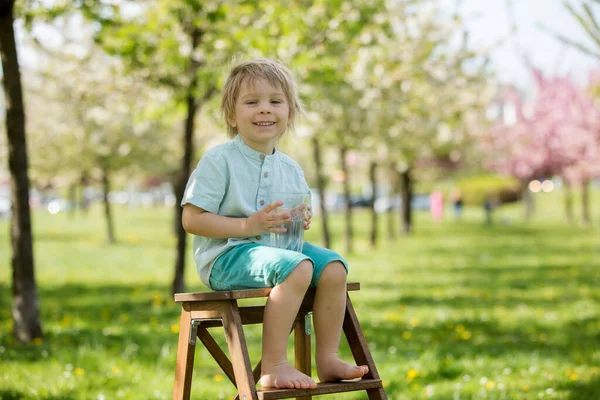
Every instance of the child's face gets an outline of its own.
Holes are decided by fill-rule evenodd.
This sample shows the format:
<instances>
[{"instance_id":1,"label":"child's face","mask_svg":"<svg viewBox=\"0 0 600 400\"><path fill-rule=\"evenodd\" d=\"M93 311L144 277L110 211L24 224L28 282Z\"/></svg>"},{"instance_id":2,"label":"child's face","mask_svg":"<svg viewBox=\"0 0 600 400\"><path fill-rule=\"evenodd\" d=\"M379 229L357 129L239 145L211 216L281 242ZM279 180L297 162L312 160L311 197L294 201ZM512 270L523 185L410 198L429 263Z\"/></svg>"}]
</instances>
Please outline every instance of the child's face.
<instances>
[{"instance_id":1,"label":"child's face","mask_svg":"<svg viewBox=\"0 0 600 400\"><path fill-rule=\"evenodd\" d=\"M289 117L289 105L283 92L280 88L271 86L266 80L258 78L252 81L245 79L242 83L235 107L235 117L228 122L237 129L238 133L247 145L260 152L267 154L272 154L274 147L279 136L285 132Z\"/></svg>"}]
</instances>

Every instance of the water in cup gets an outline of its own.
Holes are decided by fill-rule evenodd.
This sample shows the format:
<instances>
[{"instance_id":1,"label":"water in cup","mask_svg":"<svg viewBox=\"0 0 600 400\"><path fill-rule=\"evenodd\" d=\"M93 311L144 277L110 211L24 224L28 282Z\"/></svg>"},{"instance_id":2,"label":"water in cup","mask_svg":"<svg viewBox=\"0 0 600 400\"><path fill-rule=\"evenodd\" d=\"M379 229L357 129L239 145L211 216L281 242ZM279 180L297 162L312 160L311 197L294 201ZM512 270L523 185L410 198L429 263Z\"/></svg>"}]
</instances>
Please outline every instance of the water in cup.
<instances>
[{"instance_id":1,"label":"water in cup","mask_svg":"<svg viewBox=\"0 0 600 400\"><path fill-rule=\"evenodd\" d=\"M308 212L309 194L291 194L287 193L277 194L272 194L273 201L280 200L285 203L274 211L279 212L288 211L292 220L288 223L281 226L288 230L282 233L271 233L269 245L273 247L281 248L301 252L304 241L304 222L307 211Z\"/></svg>"}]
</instances>

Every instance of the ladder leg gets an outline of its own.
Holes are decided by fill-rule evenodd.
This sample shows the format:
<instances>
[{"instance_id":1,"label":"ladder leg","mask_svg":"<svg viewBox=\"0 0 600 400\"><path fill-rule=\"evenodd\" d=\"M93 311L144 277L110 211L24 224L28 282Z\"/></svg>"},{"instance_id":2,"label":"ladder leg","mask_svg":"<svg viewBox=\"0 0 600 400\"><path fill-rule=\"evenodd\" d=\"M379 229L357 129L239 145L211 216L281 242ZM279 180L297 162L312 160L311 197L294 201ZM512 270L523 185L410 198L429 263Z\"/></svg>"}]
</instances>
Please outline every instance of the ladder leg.
<instances>
[{"instance_id":1,"label":"ladder leg","mask_svg":"<svg viewBox=\"0 0 600 400\"><path fill-rule=\"evenodd\" d=\"M298 321L294 327L294 340L295 362L295 368L306 375L311 376L311 339L310 334L307 334L306 329L306 324L307 312L301 309L298 317ZM297 397L296 400L312 400L312 396L303 396L301 397Z\"/></svg>"},{"instance_id":2,"label":"ladder leg","mask_svg":"<svg viewBox=\"0 0 600 400\"><path fill-rule=\"evenodd\" d=\"M173 400L189 400L191 390L192 376L195 351L195 346L190 343L191 319L190 313L186 303L183 303L180 321L177 355Z\"/></svg>"},{"instance_id":3,"label":"ladder leg","mask_svg":"<svg viewBox=\"0 0 600 400\"><path fill-rule=\"evenodd\" d=\"M256 389L256 383L254 379L249 357L239 310L236 300L230 300L224 305L223 314L223 325L229 349L239 396L240 400L258 400Z\"/></svg>"},{"instance_id":4,"label":"ladder leg","mask_svg":"<svg viewBox=\"0 0 600 400\"><path fill-rule=\"evenodd\" d=\"M367 365L370 371L363 377L367 379L381 379L378 372L369 349L358 319L349 296L347 295L345 319L344 320L343 329L354 357L355 361L358 365ZM368 396L370 400L387 400L387 396L383 388L367 389Z\"/></svg>"}]
</instances>

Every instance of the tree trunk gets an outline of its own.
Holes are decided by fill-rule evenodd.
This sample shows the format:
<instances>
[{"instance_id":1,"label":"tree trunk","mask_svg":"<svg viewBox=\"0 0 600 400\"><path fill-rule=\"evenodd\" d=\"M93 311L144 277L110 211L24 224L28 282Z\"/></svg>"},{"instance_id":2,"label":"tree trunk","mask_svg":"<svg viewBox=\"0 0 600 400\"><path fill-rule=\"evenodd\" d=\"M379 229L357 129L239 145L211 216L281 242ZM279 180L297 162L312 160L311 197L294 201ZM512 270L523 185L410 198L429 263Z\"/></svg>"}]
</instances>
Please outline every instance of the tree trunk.
<instances>
[{"instance_id":1,"label":"tree trunk","mask_svg":"<svg viewBox=\"0 0 600 400\"><path fill-rule=\"evenodd\" d=\"M107 229L107 242L110 244L116 244L116 239L114 227L114 224L111 207L108 196L110 191L110 184L107 167L102 166L102 178L103 200L104 212Z\"/></svg>"},{"instance_id":2,"label":"tree trunk","mask_svg":"<svg viewBox=\"0 0 600 400\"><path fill-rule=\"evenodd\" d=\"M406 235L411 234L413 229L412 224L412 210L411 205L413 192L412 191L411 169L409 167L403 171L399 173L400 182L401 186L402 208L401 216L402 230Z\"/></svg>"},{"instance_id":3,"label":"tree trunk","mask_svg":"<svg viewBox=\"0 0 600 400\"><path fill-rule=\"evenodd\" d=\"M564 181L564 187L565 193L564 191L565 197L564 195L565 205L565 209L567 221L570 225L574 222L573 203L573 193L572 188L569 182L565 180Z\"/></svg>"},{"instance_id":4,"label":"tree trunk","mask_svg":"<svg viewBox=\"0 0 600 400\"><path fill-rule=\"evenodd\" d=\"M11 242L13 254L11 259L12 271L12 286L13 298L12 311L14 335L20 342L27 342L43 336L40 318L38 296L35 275L29 197L28 161L25 127L25 114L23 105L21 81L15 42L13 9L14 1L3 1L0 5L0 53L4 77L2 81L4 89L6 110L6 127L8 147L8 157L11 180L11 200L12 206L11 229Z\"/></svg>"},{"instance_id":5,"label":"tree trunk","mask_svg":"<svg viewBox=\"0 0 600 400\"><path fill-rule=\"evenodd\" d=\"M375 209L375 204L377 193L377 178L376 180L377 165L375 161L371 161L370 166L369 174L371 183L372 190L372 194L370 202L371 216L371 233L370 237L371 241L371 245L374 249L377 243L378 231L378 216Z\"/></svg>"},{"instance_id":6,"label":"tree trunk","mask_svg":"<svg viewBox=\"0 0 600 400\"><path fill-rule=\"evenodd\" d=\"M387 221L388 239L392 240L396 238L396 234L395 229L396 219L394 211L393 200L397 192L396 175L396 169L392 166L389 167L390 172L391 190L389 196L389 207L386 212L387 216Z\"/></svg>"},{"instance_id":7,"label":"tree trunk","mask_svg":"<svg viewBox=\"0 0 600 400\"><path fill-rule=\"evenodd\" d=\"M529 220L533 217L535 210L535 204L534 199L531 192L528 187L528 183L523 181L522 186L522 197L524 201L525 211L525 220Z\"/></svg>"},{"instance_id":8,"label":"tree trunk","mask_svg":"<svg viewBox=\"0 0 600 400\"><path fill-rule=\"evenodd\" d=\"M581 196L582 204L581 202L582 208L582 218L581 222L583 226L589 226L591 221L590 212L590 206L589 183L589 179L585 179L582 183L581 192L582 192Z\"/></svg>"},{"instance_id":9,"label":"tree trunk","mask_svg":"<svg viewBox=\"0 0 600 400\"><path fill-rule=\"evenodd\" d=\"M199 62L194 59L196 50L202 39L203 32L195 28L191 33L191 39L192 49L189 60L189 75L190 81L187 90L186 100L187 114L184 131L183 140L183 156L180 170L175 188L176 195L175 214L176 234L177 238L175 267L174 276L171 289L172 294L185 291L185 253L187 241L187 235L181 223L183 209L180 205L182 201L186 184L191 172L191 163L194 152L194 143L193 139L195 118L198 108L198 103L196 94L198 79L197 73L200 66Z\"/></svg>"},{"instance_id":10,"label":"tree trunk","mask_svg":"<svg viewBox=\"0 0 600 400\"><path fill-rule=\"evenodd\" d=\"M90 199L87 198L87 194L86 192L89 180L86 172L84 172L80 175L79 186L80 191L79 196L79 207L83 214L87 215L89 209Z\"/></svg>"},{"instance_id":11,"label":"tree trunk","mask_svg":"<svg viewBox=\"0 0 600 400\"><path fill-rule=\"evenodd\" d=\"M322 164L319 140L316 135L312 138L314 161L316 170L317 186L319 193L321 219L322 223L323 245L326 248L330 248L331 243L330 240L330 236L328 224L328 212L326 207L325 198L326 184L322 168Z\"/></svg>"},{"instance_id":12,"label":"tree trunk","mask_svg":"<svg viewBox=\"0 0 600 400\"><path fill-rule=\"evenodd\" d=\"M353 238L352 215L352 208L351 204L350 193L349 174L345 159L346 159L347 150L346 146L342 145L340 149L340 166L343 172L343 186L345 202L345 218L346 230L345 234L346 252L349 254L353 252L353 244L352 242Z\"/></svg>"},{"instance_id":13,"label":"tree trunk","mask_svg":"<svg viewBox=\"0 0 600 400\"><path fill-rule=\"evenodd\" d=\"M68 196L69 202L71 206L68 210L68 213L69 217L73 218L74 217L76 212L77 212L77 204L78 206L77 197L77 184L76 182L72 182L69 186L68 192Z\"/></svg>"}]
</instances>

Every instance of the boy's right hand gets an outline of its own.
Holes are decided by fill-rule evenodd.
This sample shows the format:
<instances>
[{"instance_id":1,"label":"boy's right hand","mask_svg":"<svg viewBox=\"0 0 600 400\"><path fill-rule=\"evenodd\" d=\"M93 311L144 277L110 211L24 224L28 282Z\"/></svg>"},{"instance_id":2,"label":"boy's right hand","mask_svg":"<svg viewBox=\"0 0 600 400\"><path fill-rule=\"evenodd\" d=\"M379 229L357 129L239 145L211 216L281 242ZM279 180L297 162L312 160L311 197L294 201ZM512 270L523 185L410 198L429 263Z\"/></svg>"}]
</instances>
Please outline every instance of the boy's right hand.
<instances>
[{"instance_id":1,"label":"boy's right hand","mask_svg":"<svg viewBox=\"0 0 600 400\"><path fill-rule=\"evenodd\" d=\"M289 212L284 212L278 213L272 211L283 205L283 201L276 201L266 206L262 209L256 212L246 219L246 224L245 229L248 237L268 233L283 233L288 230L284 227L280 226L290 222L291 218Z\"/></svg>"}]
</instances>

